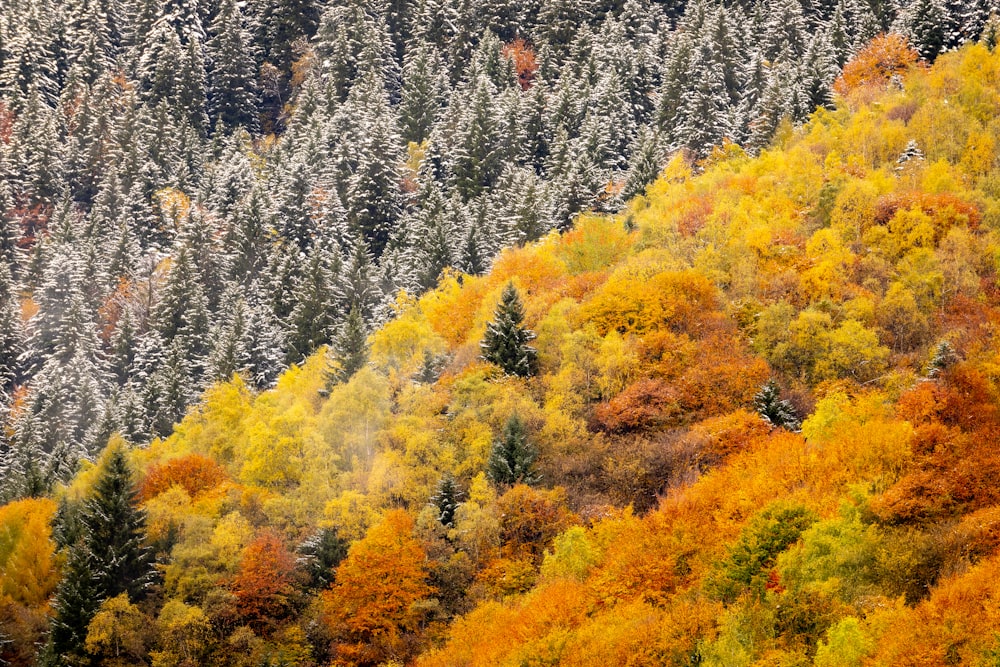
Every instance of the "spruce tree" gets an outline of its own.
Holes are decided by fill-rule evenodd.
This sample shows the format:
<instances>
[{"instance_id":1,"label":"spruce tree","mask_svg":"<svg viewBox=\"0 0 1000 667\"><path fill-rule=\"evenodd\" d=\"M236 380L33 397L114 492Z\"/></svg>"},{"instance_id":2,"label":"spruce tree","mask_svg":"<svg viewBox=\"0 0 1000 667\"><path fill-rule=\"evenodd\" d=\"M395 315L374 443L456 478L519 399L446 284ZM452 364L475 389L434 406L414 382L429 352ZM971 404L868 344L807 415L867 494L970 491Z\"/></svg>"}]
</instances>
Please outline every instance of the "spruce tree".
<instances>
[{"instance_id":1,"label":"spruce tree","mask_svg":"<svg viewBox=\"0 0 1000 667\"><path fill-rule=\"evenodd\" d=\"M508 486L520 483L527 484L536 484L540 479L533 467L537 458L537 450L528 440L523 423L516 413L508 419L499 438L495 440L486 468L486 476L498 486Z\"/></svg>"},{"instance_id":2,"label":"spruce tree","mask_svg":"<svg viewBox=\"0 0 1000 667\"><path fill-rule=\"evenodd\" d=\"M352 306L329 350L329 357L331 364L327 385L331 385L345 382L366 365L368 358L367 333L360 312L356 307Z\"/></svg>"},{"instance_id":3,"label":"spruce tree","mask_svg":"<svg viewBox=\"0 0 1000 667\"><path fill-rule=\"evenodd\" d=\"M297 563L300 568L305 571L309 581L309 587L314 590L322 590L328 588L335 580L336 567L347 557L349 542L339 535L336 527L324 527L319 529L300 544L297 549L298 554Z\"/></svg>"},{"instance_id":4,"label":"spruce tree","mask_svg":"<svg viewBox=\"0 0 1000 667\"><path fill-rule=\"evenodd\" d=\"M139 507L133 475L127 460L124 446L113 443L105 455L100 474L89 497L85 502L81 517L87 557L99 599L108 599L125 592L133 602L145 598L156 576L151 549L144 544L146 513Z\"/></svg>"},{"instance_id":5,"label":"spruce tree","mask_svg":"<svg viewBox=\"0 0 1000 667\"><path fill-rule=\"evenodd\" d=\"M145 512L139 508L131 472L121 445L113 445L105 455L98 478L79 515L79 528L70 532L79 535L69 546L67 563L53 603L55 613L47 647L43 654L46 664L59 665L89 664L84 645L90 623L103 601L126 592L132 601L143 600L156 576L151 549L143 544L145 537ZM60 513L64 518L72 510L60 508ZM64 536L64 540L71 540L73 536Z\"/></svg>"},{"instance_id":6,"label":"spruce tree","mask_svg":"<svg viewBox=\"0 0 1000 667\"><path fill-rule=\"evenodd\" d=\"M781 399L780 394L780 389L774 380L768 380L755 395L753 401L754 408L763 419L774 426L796 432L802 424L794 408L788 401Z\"/></svg>"},{"instance_id":7,"label":"spruce tree","mask_svg":"<svg viewBox=\"0 0 1000 667\"><path fill-rule=\"evenodd\" d=\"M455 515L464 495L453 476L449 474L444 476L438 483L435 492L431 497L430 501L437 511L437 519L444 527L449 528L454 526Z\"/></svg>"},{"instance_id":8,"label":"spruce tree","mask_svg":"<svg viewBox=\"0 0 1000 667\"><path fill-rule=\"evenodd\" d=\"M915 4L910 8L907 23L907 28L913 45L924 59L931 62L947 47L947 21L946 12L938 0L917 0Z\"/></svg>"},{"instance_id":9,"label":"spruce tree","mask_svg":"<svg viewBox=\"0 0 1000 667\"><path fill-rule=\"evenodd\" d=\"M499 366L506 374L522 377L529 377L535 374L537 367L537 351L527 344L536 337L534 332L523 327L524 311L519 295L512 282L505 287L495 312L493 321L487 325L487 330L481 345L483 359Z\"/></svg>"},{"instance_id":10,"label":"spruce tree","mask_svg":"<svg viewBox=\"0 0 1000 667\"><path fill-rule=\"evenodd\" d=\"M223 0L209 31L211 36L206 46L209 63L209 73L207 90L210 115L215 126L229 130L241 126L252 132L258 129L258 112L259 96L252 38L245 26L245 22L237 0Z\"/></svg>"},{"instance_id":11,"label":"spruce tree","mask_svg":"<svg viewBox=\"0 0 1000 667\"><path fill-rule=\"evenodd\" d=\"M47 645L43 651L43 664L55 666L81 664L88 664L89 658L84 647L89 625L104 598L95 577L90 556L84 544L78 543L69 547L66 564L52 604L54 614Z\"/></svg>"}]
</instances>

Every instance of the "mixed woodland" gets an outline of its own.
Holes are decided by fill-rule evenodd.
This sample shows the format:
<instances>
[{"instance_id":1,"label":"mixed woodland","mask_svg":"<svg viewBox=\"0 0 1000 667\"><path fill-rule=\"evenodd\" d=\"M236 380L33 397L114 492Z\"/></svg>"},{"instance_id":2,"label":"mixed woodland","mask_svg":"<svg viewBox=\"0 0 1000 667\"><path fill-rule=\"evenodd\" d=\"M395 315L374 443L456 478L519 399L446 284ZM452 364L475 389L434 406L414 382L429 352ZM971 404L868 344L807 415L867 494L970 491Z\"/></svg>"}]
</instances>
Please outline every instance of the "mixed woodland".
<instances>
[{"instance_id":1,"label":"mixed woodland","mask_svg":"<svg viewBox=\"0 0 1000 667\"><path fill-rule=\"evenodd\" d=\"M988 2L604 2L472 0L313 3L308 0L85 0L0 3L0 664L189 666L594 665L832 666L1000 664L1000 344L1000 26Z\"/></svg>"}]
</instances>

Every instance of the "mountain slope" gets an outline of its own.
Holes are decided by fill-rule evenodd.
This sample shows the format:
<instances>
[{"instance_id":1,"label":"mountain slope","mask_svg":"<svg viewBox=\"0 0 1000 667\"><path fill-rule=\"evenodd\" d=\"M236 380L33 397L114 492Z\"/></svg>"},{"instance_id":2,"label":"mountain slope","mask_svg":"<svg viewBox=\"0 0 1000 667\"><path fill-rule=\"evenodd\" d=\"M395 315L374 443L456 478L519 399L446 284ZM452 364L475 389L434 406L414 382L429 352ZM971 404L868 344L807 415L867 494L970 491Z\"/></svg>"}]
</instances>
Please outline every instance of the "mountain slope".
<instances>
[{"instance_id":1,"label":"mountain slope","mask_svg":"<svg viewBox=\"0 0 1000 667\"><path fill-rule=\"evenodd\" d=\"M782 128L775 146L754 159L728 144L694 166L676 157L653 185L618 217L581 217L572 230L502 253L487 276L450 275L420 300L399 296L396 318L370 336L369 363L343 383L322 353L283 374L273 390L256 394L239 379L214 386L171 436L132 452L151 542L162 563L161 587L144 603L106 602L96 619L131 618L129 646L163 664L393 664L691 664L734 665L989 664L995 657L999 457L991 450L997 426L997 235L1000 201L995 153L1000 105L1000 56L979 44L942 56L932 68L913 66L896 79L874 67L842 85L841 110L818 112L803 129ZM481 360L480 342L509 283L523 300L524 325L536 332L537 374L510 377ZM499 483L490 459L511 451L541 479L535 486ZM102 468L87 469L63 494L69 502L85 497ZM99 658L116 646L95 637L86 649ZM12 511L51 516L49 505ZM38 595L11 604L38 608ZM781 391L760 391L772 377Z\"/></svg>"}]
</instances>

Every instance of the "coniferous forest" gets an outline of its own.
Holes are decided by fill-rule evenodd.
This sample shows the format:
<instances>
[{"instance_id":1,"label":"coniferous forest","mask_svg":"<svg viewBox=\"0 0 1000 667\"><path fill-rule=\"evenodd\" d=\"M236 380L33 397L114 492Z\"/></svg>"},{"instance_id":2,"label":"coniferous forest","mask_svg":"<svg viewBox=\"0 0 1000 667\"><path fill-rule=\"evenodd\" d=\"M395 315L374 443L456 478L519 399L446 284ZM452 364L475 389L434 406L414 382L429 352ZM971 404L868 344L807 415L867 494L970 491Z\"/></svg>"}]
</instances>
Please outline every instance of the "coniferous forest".
<instances>
[{"instance_id":1,"label":"coniferous forest","mask_svg":"<svg viewBox=\"0 0 1000 667\"><path fill-rule=\"evenodd\" d=\"M707 665L724 666L1000 665L1000 218L1000 7L992 0L665 0L0 0L0 665L76 666Z\"/></svg>"}]
</instances>

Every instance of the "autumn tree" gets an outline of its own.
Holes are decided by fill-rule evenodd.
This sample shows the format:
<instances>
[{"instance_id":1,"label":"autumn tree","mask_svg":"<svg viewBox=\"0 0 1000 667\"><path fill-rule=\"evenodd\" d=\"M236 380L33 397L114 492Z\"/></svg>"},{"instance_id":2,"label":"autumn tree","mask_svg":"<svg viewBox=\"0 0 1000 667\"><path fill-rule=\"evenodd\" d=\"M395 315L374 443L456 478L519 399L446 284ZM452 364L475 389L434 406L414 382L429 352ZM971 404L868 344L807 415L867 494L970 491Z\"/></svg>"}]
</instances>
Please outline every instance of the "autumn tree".
<instances>
[{"instance_id":1,"label":"autumn tree","mask_svg":"<svg viewBox=\"0 0 1000 667\"><path fill-rule=\"evenodd\" d=\"M422 616L418 603L434 592L427 582L428 570L427 557L422 547L413 537L413 520L403 510L392 510L359 541L352 545L347 557L339 566L335 585L323 594L324 620L337 639L336 648L338 656L348 664L375 665L385 661L405 659L412 649L413 643L406 638L419 630Z\"/></svg>"},{"instance_id":2,"label":"autumn tree","mask_svg":"<svg viewBox=\"0 0 1000 667\"><path fill-rule=\"evenodd\" d=\"M239 619L258 632L269 633L274 627L276 622L281 621L292 612L295 602L295 560L279 536L272 531L265 531L250 543L243 552L237 572L229 584L229 588L235 596Z\"/></svg>"},{"instance_id":3,"label":"autumn tree","mask_svg":"<svg viewBox=\"0 0 1000 667\"><path fill-rule=\"evenodd\" d=\"M918 61L919 55L909 44L904 36L894 33L877 36L853 58L844 68L835 85L836 92L845 95L854 90L866 87L880 88L886 85L892 77L903 74Z\"/></svg>"}]
</instances>

